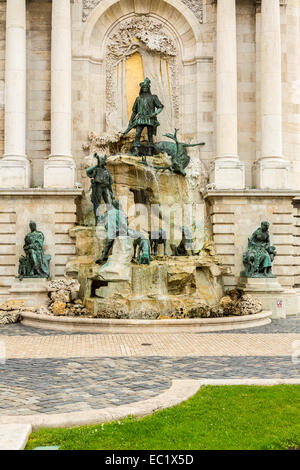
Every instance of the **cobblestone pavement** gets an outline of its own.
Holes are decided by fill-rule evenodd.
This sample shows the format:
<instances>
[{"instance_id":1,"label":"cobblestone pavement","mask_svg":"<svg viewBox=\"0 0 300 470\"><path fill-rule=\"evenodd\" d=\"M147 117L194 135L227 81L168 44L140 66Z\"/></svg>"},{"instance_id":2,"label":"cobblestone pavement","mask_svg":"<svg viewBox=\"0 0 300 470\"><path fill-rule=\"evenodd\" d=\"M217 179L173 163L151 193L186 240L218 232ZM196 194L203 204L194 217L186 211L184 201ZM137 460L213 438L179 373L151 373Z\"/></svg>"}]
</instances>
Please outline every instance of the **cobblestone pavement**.
<instances>
[{"instance_id":1,"label":"cobblestone pavement","mask_svg":"<svg viewBox=\"0 0 300 470\"><path fill-rule=\"evenodd\" d=\"M36 360L26 359L8 360L5 365L0 366L1 379L0 390L0 416L7 415L22 415L38 413L54 413L76 411L99 408L114 405L128 404L154 396L170 387L172 379L189 379L210 378L214 379L229 378L299 378L299 366L293 365L290 358L278 357L232 357L191 358L187 357L177 358L154 357L132 358L97 358L89 359L75 358L71 360L61 359L42 359Z\"/></svg>"},{"instance_id":2,"label":"cobblestone pavement","mask_svg":"<svg viewBox=\"0 0 300 470\"><path fill-rule=\"evenodd\" d=\"M299 319L294 318L275 322L270 325L254 329L215 333L171 335L135 335L69 334L32 329L21 325L0 326L0 416L11 415L28 415L38 413L46 413L50 414L103 408L108 406L128 404L155 396L169 388L173 379L228 378L300 378L300 364L293 364L291 356L293 342L300 341ZM3 344L6 350L6 361L1 355L4 351Z\"/></svg>"}]
</instances>

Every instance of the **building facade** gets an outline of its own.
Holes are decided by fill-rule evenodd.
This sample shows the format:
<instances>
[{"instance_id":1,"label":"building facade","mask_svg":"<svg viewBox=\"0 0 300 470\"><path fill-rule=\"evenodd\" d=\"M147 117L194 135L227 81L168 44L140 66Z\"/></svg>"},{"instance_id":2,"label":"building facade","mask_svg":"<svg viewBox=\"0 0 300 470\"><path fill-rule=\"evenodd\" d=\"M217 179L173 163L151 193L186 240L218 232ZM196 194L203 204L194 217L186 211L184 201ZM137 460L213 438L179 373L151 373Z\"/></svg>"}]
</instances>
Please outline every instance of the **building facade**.
<instances>
[{"instance_id":1,"label":"building facade","mask_svg":"<svg viewBox=\"0 0 300 470\"><path fill-rule=\"evenodd\" d=\"M194 200L203 205L203 213L209 217L213 239L218 253L229 270L223 281L227 287L235 286L242 267L242 254L246 247L248 237L263 219L270 221L272 240L278 252L274 270L281 284L294 300L291 312L296 313L297 293L300 286L300 225L297 199L300 195L300 0L0 0L0 296L7 297L17 266L29 220L34 219L45 234L48 251L52 256L51 276L62 276L69 257L75 253L74 239L70 238L69 231L78 219L86 198L79 187L88 188L85 173L86 143L91 132L98 136L125 129L139 82L147 75L151 79L154 90L166 105L159 135L179 127L182 140L190 142L204 141L206 146L191 153Z\"/></svg>"}]
</instances>

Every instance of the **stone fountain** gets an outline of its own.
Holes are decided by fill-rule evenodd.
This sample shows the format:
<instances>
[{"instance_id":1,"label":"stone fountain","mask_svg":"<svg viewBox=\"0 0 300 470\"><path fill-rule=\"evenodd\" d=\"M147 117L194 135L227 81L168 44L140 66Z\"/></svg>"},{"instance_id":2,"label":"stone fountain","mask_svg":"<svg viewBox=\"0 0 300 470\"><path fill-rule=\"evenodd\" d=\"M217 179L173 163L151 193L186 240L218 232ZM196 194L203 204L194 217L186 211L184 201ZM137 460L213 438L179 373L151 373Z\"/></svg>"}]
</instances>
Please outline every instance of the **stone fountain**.
<instances>
[{"instance_id":1,"label":"stone fountain","mask_svg":"<svg viewBox=\"0 0 300 470\"><path fill-rule=\"evenodd\" d=\"M101 318L152 319L168 317L174 314L178 317L196 316L199 309L217 304L223 294L222 276L224 272L207 235L201 241L193 227L197 225L191 218L189 227L176 224L176 216L184 214L185 207L191 204L190 193L185 170L191 160L186 148L203 144L186 144L179 141L177 128L174 134L166 134L168 141L154 142L153 137L159 124L156 116L164 109L158 98L151 94L150 81L146 79L140 86L141 92L133 107L133 111L127 131L101 141L107 155L101 157L96 153L97 166L93 157L87 157L86 173L91 181L91 200L93 207L84 207L82 223L71 230L71 236L76 239L77 255L70 260L67 267L67 274L78 279L80 283L80 295L89 311L95 316ZM143 138L142 129L147 128L148 142ZM168 226L168 236L162 228L164 224ZM154 251L150 252L149 234ZM155 237L162 238L155 243Z\"/></svg>"}]
</instances>

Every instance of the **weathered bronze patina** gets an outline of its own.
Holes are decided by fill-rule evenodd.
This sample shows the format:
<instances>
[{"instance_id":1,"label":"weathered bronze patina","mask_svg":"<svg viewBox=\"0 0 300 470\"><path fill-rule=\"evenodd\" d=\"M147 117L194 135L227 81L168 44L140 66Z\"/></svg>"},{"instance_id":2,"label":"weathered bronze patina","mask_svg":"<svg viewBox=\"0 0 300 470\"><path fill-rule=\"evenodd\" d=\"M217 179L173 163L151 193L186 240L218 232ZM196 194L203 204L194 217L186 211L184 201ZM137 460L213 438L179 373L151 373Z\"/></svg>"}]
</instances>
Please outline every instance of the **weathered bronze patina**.
<instances>
[{"instance_id":1,"label":"weathered bronze patina","mask_svg":"<svg viewBox=\"0 0 300 470\"><path fill-rule=\"evenodd\" d=\"M27 234L25 238L25 244L23 248L26 256L21 256L19 260L19 279L21 280L24 278L49 278L50 276L49 264L52 256L44 254L43 248L44 242L44 234L37 230L35 221L31 221L29 225L30 229L30 233Z\"/></svg>"},{"instance_id":2,"label":"weathered bronze patina","mask_svg":"<svg viewBox=\"0 0 300 470\"><path fill-rule=\"evenodd\" d=\"M246 269L241 273L241 277L247 277L252 278L256 277L263 278L272 278L277 277L272 272L272 263L276 255L276 248L270 244L269 227L269 222L263 221L260 228L257 229L248 240L247 251L243 255L243 263Z\"/></svg>"},{"instance_id":3,"label":"weathered bronze patina","mask_svg":"<svg viewBox=\"0 0 300 470\"><path fill-rule=\"evenodd\" d=\"M194 250L193 240L192 235L189 228L184 226L181 228L182 232L182 239L178 247L172 244L170 246L172 250L172 255L175 256L196 256L200 253L196 253Z\"/></svg>"},{"instance_id":4,"label":"weathered bronze patina","mask_svg":"<svg viewBox=\"0 0 300 470\"><path fill-rule=\"evenodd\" d=\"M107 258L110 251L114 244L115 239L119 236L127 236L128 226L128 218L123 210L120 202L114 199L111 204L108 204L106 213L102 216L98 218L98 223L105 226L107 234L105 245L102 253L100 258L96 262L96 264L102 264Z\"/></svg>"},{"instance_id":5,"label":"weathered bronze patina","mask_svg":"<svg viewBox=\"0 0 300 470\"><path fill-rule=\"evenodd\" d=\"M136 252L138 247L137 259L139 264L150 264L151 260L150 249L150 241L142 234L135 230L128 228L128 219L119 201L117 200L113 200L112 204L108 205L108 208L104 216L98 218L98 223L104 225L107 233L105 245L100 258L96 262L96 264L101 264L107 260L110 251L114 244L116 238L120 236L130 236L134 241L134 258L136 258Z\"/></svg>"},{"instance_id":6,"label":"weathered bronze patina","mask_svg":"<svg viewBox=\"0 0 300 470\"><path fill-rule=\"evenodd\" d=\"M87 176L91 179L91 199L93 206L96 226L97 224L97 212L100 205L101 205L102 199L106 205L110 204L111 205L114 200L114 194L112 186L113 184L113 179L111 174L106 167L107 156L101 157L95 152L94 157L98 162L96 166L89 167L86 171Z\"/></svg>"},{"instance_id":7,"label":"weathered bronze patina","mask_svg":"<svg viewBox=\"0 0 300 470\"><path fill-rule=\"evenodd\" d=\"M137 256L137 260L139 265L140 265L144 264L149 265L152 260L150 250L150 242L144 235L137 231L132 229L128 229L128 234L134 241L133 245L134 247L134 254L133 259L136 259L136 255ZM138 248L138 253L137 251Z\"/></svg>"},{"instance_id":8,"label":"weathered bronze patina","mask_svg":"<svg viewBox=\"0 0 300 470\"><path fill-rule=\"evenodd\" d=\"M153 137L157 132L157 128L160 124L156 116L163 111L164 105L160 102L159 98L151 93L151 81L147 77L140 85L140 94L136 99L132 110L132 114L129 122L129 126L123 134L126 135L131 129L136 128L136 135L133 148L133 154L137 156L141 155L140 151L141 145L140 141L143 129L147 126L148 138L148 155L153 155L154 149Z\"/></svg>"},{"instance_id":9,"label":"weathered bronze patina","mask_svg":"<svg viewBox=\"0 0 300 470\"><path fill-rule=\"evenodd\" d=\"M156 153L167 153L171 158L171 165L166 167L156 167L157 170L169 170L173 172L181 175L186 176L185 168L187 167L190 162L190 158L187 152L187 147L195 147L205 145L205 143L193 144L188 144L178 141L177 137L178 129L175 129L174 135L169 133L164 135L170 139L174 140L174 143L165 141L162 141L155 144L155 149Z\"/></svg>"},{"instance_id":10,"label":"weathered bronze patina","mask_svg":"<svg viewBox=\"0 0 300 470\"><path fill-rule=\"evenodd\" d=\"M149 237L151 249L151 254L157 257L158 247L162 243L164 247L164 254L166 257L167 253L167 236L166 231L160 228L158 231L151 231L147 233L149 233Z\"/></svg>"}]
</instances>

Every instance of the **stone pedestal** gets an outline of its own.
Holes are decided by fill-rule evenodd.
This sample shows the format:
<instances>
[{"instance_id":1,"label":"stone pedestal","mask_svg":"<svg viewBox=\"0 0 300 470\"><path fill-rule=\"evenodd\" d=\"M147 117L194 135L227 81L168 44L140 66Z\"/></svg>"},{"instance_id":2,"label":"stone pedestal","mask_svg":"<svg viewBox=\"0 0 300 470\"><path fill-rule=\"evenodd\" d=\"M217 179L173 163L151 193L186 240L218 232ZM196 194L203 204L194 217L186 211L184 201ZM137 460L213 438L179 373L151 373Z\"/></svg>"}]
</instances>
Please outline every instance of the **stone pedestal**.
<instances>
[{"instance_id":1,"label":"stone pedestal","mask_svg":"<svg viewBox=\"0 0 300 470\"><path fill-rule=\"evenodd\" d=\"M131 237L117 237L114 243L112 255L108 259L107 263L99 269L98 276L105 281L111 281L115 282L124 281L131 281L131 261L133 254L133 243Z\"/></svg>"},{"instance_id":2,"label":"stone pedestal","mask_svg":"<svg viewBox=\"0 0 300 470\"><path fill-rule=\"evenodd\" d=\"M289 187L290 183L290 163L282 158L265 158L256 162L253 167L253 176L255 184L255 187L263 189L285 189Z\"/></svg>"},{"instance_id":3,"label":"stone pedestal","mask_svg":"<svg viewBox=\"0 0 300 470\"><path fill-rule=\"evenodd\" d=\"M11 286L9 290L9 299L14 300L25 300L25 306L34 307L47 306L48 302L47 279L36 278L30 279L25 278L21 282L19 279L15 279Z\"/></svg>"},{"instance_id":4,"label":"stone pedestal","mask_svg":"<svg viewBox=\"0 0 300 470\"><path fill-rule=\"evenodd\" d=\"M245 186L245 167L244 163L237 158L228 159L222 158L224 159L217 159L213 162L210 173L210 181L213 182L218 189L243 189Z\"/></svg>"},{"instance_id":5,"label":"stone pedestal","mask_svg":"<svg viewBox=\"0 0 300 470\"><path fill-rule=\"evenodd\" d=\"M75 163L72 157L66 157L62 156L60 157L51 157L45 162L44 167L44 187L47 188L65 189L66 188L74 188L75 184L75 176L76 168Z\"/></svg>"},{"instance_id":6,"label":"stone pedestal","mask_svg":"<svg viewBox=\"0 0 300 470\"><path fill-rule=\"evenodd\" d=\"M0 188L29 188L31 180L31 167L30 163L25 156L23 157L14 156L10 155L6 155L0 162Z\"/></svg>"},{"instance_id":7,"label":"stone pedestal","mask_svg":"<svg viewBox=\"0 0 300 470\"><path fill-rule=\"evenodd\" d=\"M246 294L249 294L259 299L262 303L263 310L272 310L272 319L286 318L287 312L290 305L290 297L283 287L279 283L277 278L240 278L238 287L243 289Z\"/></svg>"}]
</instances>

